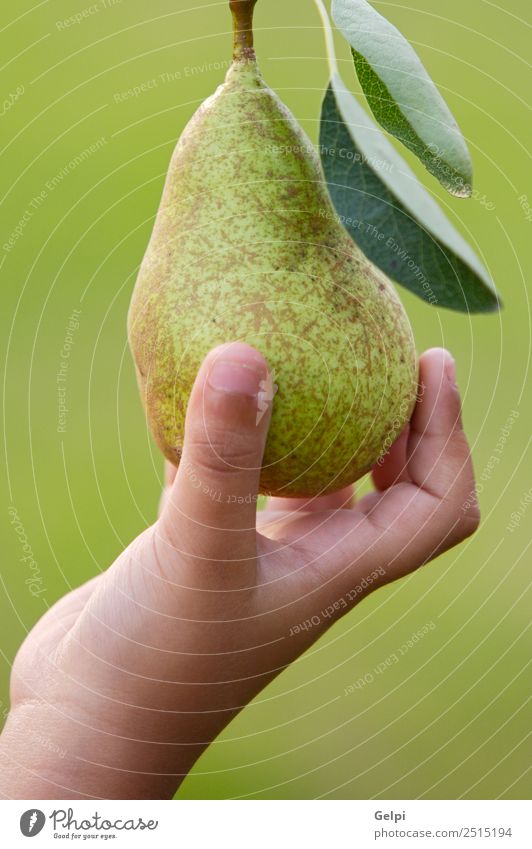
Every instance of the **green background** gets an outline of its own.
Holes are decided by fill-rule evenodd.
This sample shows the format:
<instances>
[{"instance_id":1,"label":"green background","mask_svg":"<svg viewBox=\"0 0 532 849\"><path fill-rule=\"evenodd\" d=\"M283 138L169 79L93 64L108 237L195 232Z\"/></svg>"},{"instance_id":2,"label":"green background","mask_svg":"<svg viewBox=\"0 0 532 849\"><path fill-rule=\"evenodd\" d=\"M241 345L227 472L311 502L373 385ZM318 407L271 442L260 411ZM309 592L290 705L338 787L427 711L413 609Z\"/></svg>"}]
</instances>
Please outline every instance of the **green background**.
<instances>
[{"instance_id":1,"label":"green background","mask_svg":"<svg viewBox=\"0 0 532 849\"><path fill-rule=\"evenodd\" d=\"M178 797L331 798L522 798L530 795L530 647L530 559L526 552L532 506L512 532L506 528L532 482L525 469L531 411L524 394L530 343L529 307L523 274L532 243L532 225L519 198L527 189L527 56L526 0L509 0L500 6L486 0L410 1L375 4L411 41L446 98L467 139L474 159L476 196L468 202L451 198L405 153L417 172L485 261L507 305L500 315L469 317L429 306L400 290L420 349L445 344L457 358L465 419L482 488L483 525L476 536L410 578L370 596L262 693L200 760ZM0 711L6 713L10 664L25 634L53 601L110 564L125 544L154 519L161 485L162 463L146 430L126 341L126 314L135 276L148 239L172 147L194 109L221 82L230 51L230 21L226 2L204 4L181 0L109 3L67 30L56 23L92 5L87 1L2 4L0 27L2 98L24 85L24 92L0 118L2 339L6 476L3 480ZM328 79L322 32L312 0L259 0L256 12L256 43L264 74L316 142L321 99ZM82 310L68 365L66 434L57 433L57 375L69 317L74 309ZM25 583L28 573L8 511L15 506L41 572L43 594L34 599ZM373 671L428 622L436 627L382 675ZM45 185L100 136L106 140L50 192ZM340 66L345 80L358 90L347 46L338 39ZM33 212L12 251L2 248L28 208ZM115 95L154 79L158 84L123 101ZM374 681L345 697L343 689L369 672ZM43 204L32 210L31 200L45 189Z\"/></svg>"}]
</instances>

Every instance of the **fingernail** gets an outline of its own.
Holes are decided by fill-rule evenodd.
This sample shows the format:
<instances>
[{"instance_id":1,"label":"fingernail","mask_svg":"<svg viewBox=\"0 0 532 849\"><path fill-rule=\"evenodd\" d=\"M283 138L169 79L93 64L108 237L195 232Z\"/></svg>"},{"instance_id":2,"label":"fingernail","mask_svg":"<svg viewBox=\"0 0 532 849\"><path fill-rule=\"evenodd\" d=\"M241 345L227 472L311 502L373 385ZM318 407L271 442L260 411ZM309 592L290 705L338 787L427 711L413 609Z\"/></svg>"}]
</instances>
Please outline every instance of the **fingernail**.
<instances>
[{"instance_id":1,"label":"fingernail","mask_svg":"<svg viewBox=\"0 0 532 849\"><path fill-rule=\"evenodd\" d=\"M252 364L228 360L216 360L211 369L208 376L208 383L214 391L257 397L264 377Z\"/></svg>"},{"instance_id":2,"label":"fingernail","mask_svg":"<svg viewBox=\"0 0 532 849\"><path fill-rule=\"evenodd\" d=\"M445 360L445 372L448 379L452 384L456 384L456 364L454 358L447 352Z\"/></svg>"}]
</instances>

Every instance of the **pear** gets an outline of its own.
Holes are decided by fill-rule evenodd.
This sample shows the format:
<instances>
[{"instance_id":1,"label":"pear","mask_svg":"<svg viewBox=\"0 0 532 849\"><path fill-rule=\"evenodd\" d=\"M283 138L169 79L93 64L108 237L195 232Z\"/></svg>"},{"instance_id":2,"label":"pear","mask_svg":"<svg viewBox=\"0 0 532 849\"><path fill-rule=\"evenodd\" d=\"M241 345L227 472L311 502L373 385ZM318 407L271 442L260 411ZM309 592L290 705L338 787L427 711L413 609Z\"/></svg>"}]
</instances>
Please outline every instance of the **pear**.
<instances>
[{"instance_id":1,"label":"pear","mask_svg":"<svg viewBox=\"0 0 532 849\"><path fill-rule=\"evenodd\" d=\"M360 251L339 221L329 198L316 151L294 117L261 77L253 48L252 17L255 0L233 0L234 58L223 85L200 106L181 135L172 158L153 232L136 282L128 318L128 332L142 398L154 439L171 463L179 465L188 397L200 364L210 348L229 341L243 341L257 348L267 359L277 388L260 479L261 493L305 497L336 491L366 473L397 437L410 417L416 394L416 355L410 324L394 288Z\"/></svg>"}]
</instances>

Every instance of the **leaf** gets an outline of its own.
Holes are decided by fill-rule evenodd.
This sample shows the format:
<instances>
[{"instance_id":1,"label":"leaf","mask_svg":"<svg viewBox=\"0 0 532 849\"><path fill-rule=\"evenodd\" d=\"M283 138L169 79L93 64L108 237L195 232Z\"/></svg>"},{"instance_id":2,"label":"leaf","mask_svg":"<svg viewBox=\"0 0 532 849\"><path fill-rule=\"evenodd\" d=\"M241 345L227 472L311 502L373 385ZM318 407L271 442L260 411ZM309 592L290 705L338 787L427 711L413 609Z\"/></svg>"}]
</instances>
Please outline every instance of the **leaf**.
<instances>
[{"instance_id":1,"label":"leaf","mask_svg":"<svg viewBox=\"0 0 532 849\"><path fill-rule=\"evenodd\" d=\"M462 197L470 197L472 190L472 165L467 146L453 116L421 62L413 48L396 27L379 14L366 0L333 0L332 13L334 21L351 46L356 71L363 91L376 120L391 134L411 150L450 193Z\"/></svg>"},{"instance_id":2,"label":"leaf","mask_svg":"<svg viewBox=\"0 0 532 849\"><path fill-rule=\"evenodd\" d=\"M464 312L487 312L499 309L500 301L490 276L474 252L450 222L395 149L345 87L337 74L333 73L322 107L320 130L320 155L330 196L340 221L371 261L390 277L430 303Z\"/></svg>"}]
</instances>

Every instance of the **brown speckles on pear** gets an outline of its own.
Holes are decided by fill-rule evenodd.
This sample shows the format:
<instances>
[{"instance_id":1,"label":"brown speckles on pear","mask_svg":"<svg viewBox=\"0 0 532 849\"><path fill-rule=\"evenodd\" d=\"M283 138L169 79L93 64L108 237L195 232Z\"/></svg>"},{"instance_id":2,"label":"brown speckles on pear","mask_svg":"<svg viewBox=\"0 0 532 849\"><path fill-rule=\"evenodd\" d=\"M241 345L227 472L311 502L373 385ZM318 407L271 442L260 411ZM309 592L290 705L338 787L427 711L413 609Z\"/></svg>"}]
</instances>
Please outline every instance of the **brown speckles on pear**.
<instances>
[{"instance_id":1,"label":"brown speckles on pear","mask_svg":"<svg viewBox=\"0 0 532 849\"><path fill-rule=\"evenodd\" d=\"M416 392L416 360L410 325L393 287L363 256L335 217L312 144L275 94L265 86L254 60L250 58L234 62L224 83L191 119L174 152L154 230L139 274L129 314L129 336L150 425L159 446L174 464L179 461L187 399L199 366L207 351L219 343L239 338L260 349L274 371L278 388L261 479L261 491L289 495L307 495L335 490L358 478L376 461L385 443L399 434L410 415Z\"/></svg>"}]
</instances>

